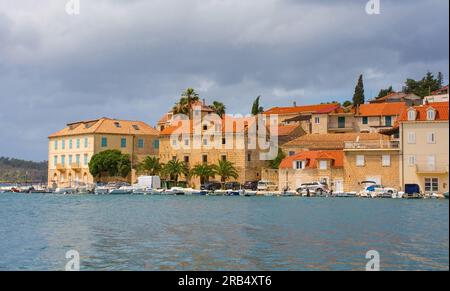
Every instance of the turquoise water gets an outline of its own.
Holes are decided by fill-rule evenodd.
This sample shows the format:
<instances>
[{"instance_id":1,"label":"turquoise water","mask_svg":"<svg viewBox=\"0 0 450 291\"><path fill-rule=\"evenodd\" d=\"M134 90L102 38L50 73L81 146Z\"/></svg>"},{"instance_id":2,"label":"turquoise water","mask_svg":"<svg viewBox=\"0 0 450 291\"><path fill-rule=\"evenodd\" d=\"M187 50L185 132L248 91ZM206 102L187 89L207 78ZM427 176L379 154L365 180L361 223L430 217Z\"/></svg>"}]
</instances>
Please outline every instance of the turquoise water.
<instances>
[{"instance_id":1,"label":"turquoise water","mask_svg":"<svg viewBox=\"0 0 450 291\"><path fill-rule=\"evenodd\" d=\"M271 197L211 197L151 196L68 196L45 194L0 194L0 270L64 270L67 261L65 257L66 252L73 249L80 253L81 270L364 270L367 262L365 255L368 250L377 250L380 254L381 270L449 270L449 200L380 200L325 198Z\"/></svg>"}]
</instances>

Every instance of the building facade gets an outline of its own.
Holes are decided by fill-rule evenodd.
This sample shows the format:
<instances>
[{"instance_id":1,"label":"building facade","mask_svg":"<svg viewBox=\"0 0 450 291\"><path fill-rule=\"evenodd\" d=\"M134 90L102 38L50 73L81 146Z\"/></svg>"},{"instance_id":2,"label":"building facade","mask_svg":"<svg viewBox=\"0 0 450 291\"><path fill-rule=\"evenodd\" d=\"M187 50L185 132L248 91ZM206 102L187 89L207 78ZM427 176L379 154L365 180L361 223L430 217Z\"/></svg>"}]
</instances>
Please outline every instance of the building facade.
<instances>
[{"instance_id":1,"label":"building facade","mask_svg":"<svg viewBox=\"0 0 450 291\"><path fill-rule=\"evenodd\" d=\"M333 151L305 151L286 158L281 162L279 172L279 188L282 189L297 190L301 185L305 183L320 182L328 185L329 189L335 192L344 192L344 186L343 150L335 150Z\"/></svg>"},{"instance_id":2,"label":"building facade","mask_svg":"<svg viewBox=\"0 0 450 291\"><path fill-rule=\"evenodd\" d=\"M96 182L94 178L89 171L89 162L94 154L110 149L116 149L125 154L129 154L134 165L147 156L157 156L159 146L158 131L141 121L133 121L119 120L107 118L101 118L94 120L82 121L68 124L65 128L49 136L48 165L48 181L49 187L71 187L79 185L83 185L92 184ZM134 172L127 179L130 183L135 181Z\"/></svg>"},{"instance_id":3,"label":"building facade","mask_svg":"<svg viewBox=\"0 0 450 291\"><path fill-rule=\"evenodd\" d=\"M449 176L448 178L449 164L449 121L448 117L449 105L448 101L443 103L431 103L427 105L417 106L408 108L400 118L401 154L400 179L401 186L404 190L405 184L415 184L419 185L422 192L427 193L443 193L448 191Z\"/></svg>"}]
</instances>

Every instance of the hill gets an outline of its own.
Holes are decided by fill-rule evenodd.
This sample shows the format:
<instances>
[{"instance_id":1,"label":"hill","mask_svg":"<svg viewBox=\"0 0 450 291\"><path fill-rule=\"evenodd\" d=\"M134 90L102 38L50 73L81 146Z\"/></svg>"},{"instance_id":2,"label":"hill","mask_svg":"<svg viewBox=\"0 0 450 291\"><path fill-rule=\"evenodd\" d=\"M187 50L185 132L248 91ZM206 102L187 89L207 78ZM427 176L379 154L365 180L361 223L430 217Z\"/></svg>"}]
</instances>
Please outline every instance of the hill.
<instances>
[{"instance_id":1,"label":"hill","mask_svg":"<svg viewBox=\"0 0 450 291\"><path fill-rule=\"evenodd\" d=\"M27 182L31 181L36 182L43 182L47 181L47 169L48 165L46 161L40 162L27 161L13 158L0 157L0 182Z\"/></svg>"}]
</instances>

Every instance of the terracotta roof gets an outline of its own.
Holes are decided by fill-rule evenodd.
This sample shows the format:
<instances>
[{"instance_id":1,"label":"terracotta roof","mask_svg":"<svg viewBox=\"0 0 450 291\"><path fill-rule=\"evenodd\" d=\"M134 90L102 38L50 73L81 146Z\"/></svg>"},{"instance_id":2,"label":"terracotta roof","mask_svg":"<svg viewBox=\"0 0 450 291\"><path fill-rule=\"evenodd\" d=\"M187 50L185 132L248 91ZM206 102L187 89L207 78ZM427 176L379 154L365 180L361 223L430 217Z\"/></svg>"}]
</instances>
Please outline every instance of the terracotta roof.
<instances>
[{"instance_id":1,"label":"terracotta roof","mask_svg":"<svg viewBox=\"0 0 450 291\"><path fill-rule=\"evenodd\" d=\"M158 124L162 123L166 123L169 119L169 113L166 113L158 122Z\"/></svg>"},{"instance_id":2,"label":"terracotta roof","mask_svg":"<svg viewBox=\"0 0 450 291\"><path fill-rule=\"evenodd\" d=\"M449 102L435 102L433 103L429 103L428 105L424 105L411 107L407 110L405 110L398 120L401 122L409 121L408 118L408 112L411 108L412 109L416 110L416 121L427 121L427 111L430 107L436 110L436 115L435 120L438 121L444 121L449 120Z\"/></svg>"},{"instance_id":3,"label":"terracotta roof","mask_svg":"<svg viewBox=\"0 0 450 291\"><path fill-rule=\"evenodd\" d=\"M243 129L237 127L237 122L244 122L244 130L246 130L249 125L253 124L256 120L252 117L248 118L242 117L244 118L236 118L229 116L225 116L222 120L222 132L228 132L226 133L232 132L234 133ZM179 133L192 133L194 124L192 120L180 120L176 121L173 121L172 125L165 128L161 131L160 135L170 135L176 131ZM230 129L226 124L232 122L233 126L232 131ZM187 127L186 123L189 122L189 128L185 128Z\"/></svg>"},{"instance_id":4,"label":"terracotta roof","mask_svg":"<svg viewBox=\"0 0 450 291\"><path fill-rule=\"evenodd\" d=\"M300 125L298 124L295 124L291 125L279 125L278 128L278 136L287 136L291 134L294 130L300 127Z\"/></svg>"},{"instance_id":5,"label":"terracotta roof","mask_svg":"<svg viewBox=\"0 0 450 291\"><path fill-rule=\"evenodd\" d=\"M90 134L111 134L134 135L159 135L159 132L155 129L147 124L141 121L135 121L121 120L106 118L99 118L101 119L81 121L70 123L63 129L55 133L50 135L49 138L63 136L68 136Z\"/></svg>"},{"instance_id":6,"label":"terracotta roof","mask_svg":"<svg viewBox=\"0 0 450 291\"><path fill-rule=\"evenodd\" d=\"M311 113L328 113L339 107L339 104L335 103L331 104L308 105L304 106L282 107L274 107L268 110L263 113L268 115L273 114L290 114Z\"/></svg>"},{"instance_id":7,"label":"terracotta roof","mask_svg":"<svg viewBox=\"0 0 450 291\"><path fill-rule=\"evenodd\" d=\"M450 92L448 91L449 87L448 84L447 86L445 86L435 91L431 92L431 95L436 95L447 94Z\"/></svg>"},{"instance_id":8,"label":"terracotta roof","mask_svg":"<svg viewBox=\"0 0 450 291\"><path fill-rule=\"evenodd\" d=\"M191 108L194 109L194 107L201 107L201 111L208 112L214 112L214 110L210 107L206 105L203 101L197 101L192 103L191 104Z\"/></svg>"},{"instance_id":9,"label":"terracotta roof","mask_svg":"<svg viewBox=\"0 0 450 291\"><path fill-rule=\"evenodd\" d=\"M289 157L285 158L280 164L280 169L284 169L293 168L293 161L307 161L306 168L317 168L318 161L323 160L332 160L332 168L343 168L343 163L344 155L342 150L332 150L328 151L304 151Z\"/></svg>"},{"instance_id":10,"label":"terracotta roof","mask_svg":"<svg viewBox=\"0 0 450 291\"><path fill-rule=\"evenodd\" d=\"M416 95L412 93L396 92L392 92L385 96L379 98L375 98L375 99L368 101L371 103L379 103L386 102L391 99L398 99L402 100L409 99L421 99L421 97Z\"/></svg>"},{"instance_id":11,"label":"terracotta roof","mask_svg":"<svg viewBox=\"0 0 450 291\"><path fill-rule=\"evenodd\" d=\"M348 141L355 141L359 138L360 141L375 140L386 140L390 138L386 136L378 133L346 133L336 134L308 134L297 138L283 145L283 147L289 148L293 148L315 150L327 150L344 149L344 143Z\"/></svg>"},{"instance_id":12,"label":"terracotta roof","mask_svg":"<svg viewBox=\"0 0 450 291\"><path fill-rule=\"evenodd\" d=\"M394 103L382 103L368 104L364 104L360 105L359 110L359 114L358 112L357 116L390 116L401 115L401 114L407 107L406 103L402 102L396 102Z\"/></svg>"}]
</instances>

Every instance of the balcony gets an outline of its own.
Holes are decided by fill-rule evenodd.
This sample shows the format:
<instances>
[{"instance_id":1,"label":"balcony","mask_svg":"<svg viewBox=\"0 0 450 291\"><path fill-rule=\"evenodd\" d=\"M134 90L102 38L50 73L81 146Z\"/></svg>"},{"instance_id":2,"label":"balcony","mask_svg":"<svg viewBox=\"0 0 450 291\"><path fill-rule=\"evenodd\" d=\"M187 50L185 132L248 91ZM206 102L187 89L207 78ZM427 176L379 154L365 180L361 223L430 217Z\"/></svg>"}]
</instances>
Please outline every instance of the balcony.
<instances>
[{"instance_id":1,"label":"balcony","mask_svg":"<svg viewBox=\"0 0 450 291\"><path fill-rule=\"evenodd\" d=\"M81 164L79 163L72 163L71 165L71 169L75 171L81 171Z\"/></svg>"},{"instance_id":2,"label":"balcony","mask_svg":"<svg viewBox=\"0 0 450 291\"><path fill-rule=\"evenodd\" d=\"M61 172L65 172L66 170L66 169L65 165L60 163L61 164L57 164L56 166L56 170Z\"/></svg>"},{"instance_id":3,"label":"balcony","mask_svg":"<svg viewBox=\"0 0 450 291\"><path fill-rule=\"evenodd\" d=\"M344 150L398 150L399 148L399 141L392 141L380 140L378 141L372 141L350 142L344 142Z\"/></svg>"},{"instance_id":4,"label":"balcony","mask_svg":"<svg viewBox=\"0 0 450 291\"><path fill-rule=\"evenodd\" d=\"M448 164L447 166L435 165L425 165L419 164L421 165L416 165L416 173L419 174L447 174L449 171Z\"/></svg>"},{"instance_id":5,"label":"balcony","mask_svg":"<svg viewBox=\"0 0 450 291\"><path fill-rule=\"evenodd\" d=\"M328 131L331 132L352 132L356 130L352 127L348 126L349 127L328 127Z\"/></svg>"}]
</instances>

